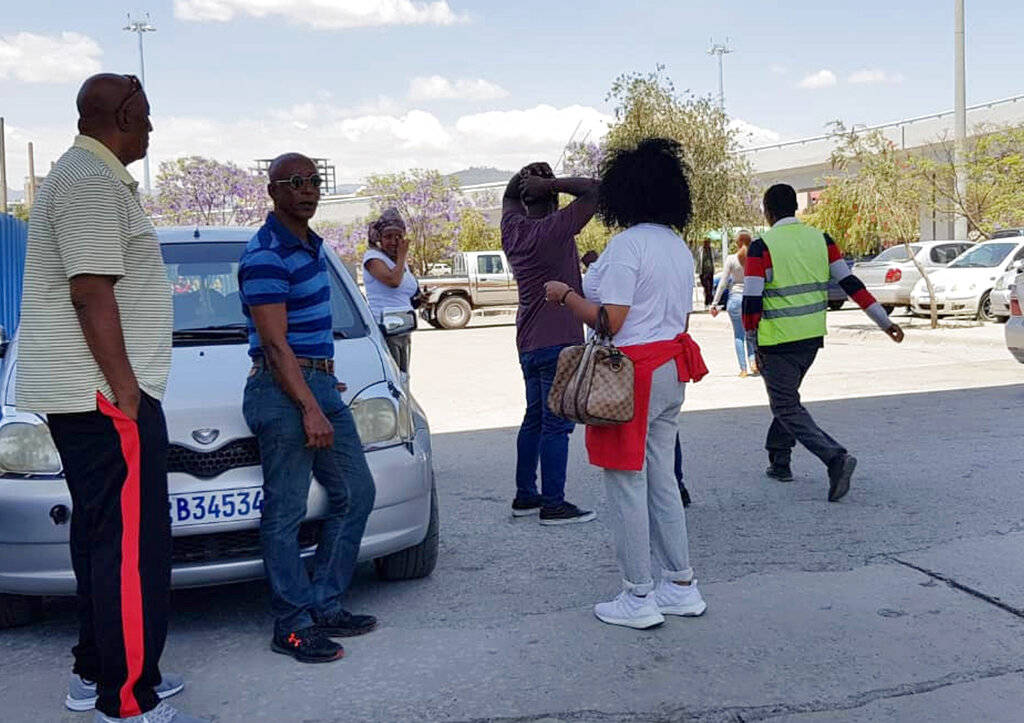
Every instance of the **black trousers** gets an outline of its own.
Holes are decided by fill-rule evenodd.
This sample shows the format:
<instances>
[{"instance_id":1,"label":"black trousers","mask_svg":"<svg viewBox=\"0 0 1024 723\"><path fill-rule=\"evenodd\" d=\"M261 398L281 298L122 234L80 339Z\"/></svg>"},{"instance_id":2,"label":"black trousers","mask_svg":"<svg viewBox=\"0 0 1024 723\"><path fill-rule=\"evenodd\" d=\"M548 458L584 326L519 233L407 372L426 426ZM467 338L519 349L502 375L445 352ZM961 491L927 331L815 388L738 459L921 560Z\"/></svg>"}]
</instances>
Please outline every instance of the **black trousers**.
<instances>
[{"instance_id":1,"label":"black trousers","mask_svg":"<svg viewBox=\"0 0 1024 723\"><path fill-rule=\"evenodd\" d=\"M700 276L700 282L703 288L704 294L704 302L706 307L710 307L711 304L714 298L714 279L713 274L702 273Z\"/></svg>"},{"instance_id":2,"label":"black trousers","mask_svg":"<svg viewBox=\"0 0 1024 723\"><path fill-rule=\"evenodd\" d=\"M157 665L165 643L168 619L171 557L171 541L166 464L168 441L166 424L160 402L143 394L137 422L132 420L98 394L98 409L94 412L49 415L49 426L63 465L73 504L70 535L71 556L77 583L79 642L73 649L75 673L98 684L97 710L111 717L127 717L144 713L160 703L154 689L162 679Z\"/></svg>"},{"instance_id":3,"label":"black trousers","mask_svg":"<svg viewBox=\"0 0 1024 723\"><path fill-rule=\"evenodd\" d=\"M387 337L386 342L389 350L399 367L400 371L408 373L411 360L411 334L402 334L397 336Z\"/></svg>"},{"instance_id":4,"label":"black trousers","mask_svg":"<svg viewBox=\"0 0 1024 723\"><path fill-rule=\"evenodd\" d=\"M804 377L816 358L817 348L802 351L786 352L766 352L759 350L757 357L759 369L765 382L774 419L768 431L766 446L770 461L775 464L786 466L790 464L791 453L797 441L827 465L846 452L845 448L824 431L820 429L800 400L799 388Z\"/></svg>"}]
</instances>

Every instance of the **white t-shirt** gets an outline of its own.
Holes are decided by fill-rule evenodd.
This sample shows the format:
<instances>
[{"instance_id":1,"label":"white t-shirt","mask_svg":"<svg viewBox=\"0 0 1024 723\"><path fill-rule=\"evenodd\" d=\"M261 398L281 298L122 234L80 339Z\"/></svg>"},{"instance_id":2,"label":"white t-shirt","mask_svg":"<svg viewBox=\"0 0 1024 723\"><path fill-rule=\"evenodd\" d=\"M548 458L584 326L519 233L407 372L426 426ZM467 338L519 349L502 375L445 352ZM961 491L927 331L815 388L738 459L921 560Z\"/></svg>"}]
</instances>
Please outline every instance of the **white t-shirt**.
<instances>
[{"instance_id":1,"label":"white t-shirt","mask_svg":"<svg viewBox=\"0 0 1024 723\"><path fill-rule=\"evenodd\" d=\"M613 341L618 346L629 346L673 339L686 330L687 318L692 309L694 278L694 259L684 240L667 226L646 223L634 226L614 236L596 262L591 265L583 281L583 288L586 298L597 303L631 307L623 325Z\"/></svg>"},{"instance_id":2,"label":"white t-shirt","mask_svg":"<svg viewBox=\"0 0 1024 723\"><path fill-rule=\"evenodd\" d=\"M411 298L417 291L418 283L407 266L399 287L392 287L374 277L366 268L367 263L375 258L383 261L389 270L394 269L396 264L383 252L372 247L367 249L363 259L364 275L364 283L367 300L374 317L379 320L384 311L399 310L412 311Z\"/></svg>"}]
</instances>

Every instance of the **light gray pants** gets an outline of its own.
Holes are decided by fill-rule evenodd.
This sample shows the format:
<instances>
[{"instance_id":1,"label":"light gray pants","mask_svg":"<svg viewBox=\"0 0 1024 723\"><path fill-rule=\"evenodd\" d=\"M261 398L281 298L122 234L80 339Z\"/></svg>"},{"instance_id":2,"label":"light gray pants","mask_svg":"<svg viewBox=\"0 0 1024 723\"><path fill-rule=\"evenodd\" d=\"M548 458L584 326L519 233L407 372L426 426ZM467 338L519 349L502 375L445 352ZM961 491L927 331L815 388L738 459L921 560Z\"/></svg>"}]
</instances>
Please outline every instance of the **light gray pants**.
<instances>
[{"instance_id":1,"label":"light gray pants","mask_svg":"<svg viewBox=\"0 0 1024 723\"><path fill-rule=\"evenodd\" d=\"M644 469L638 472L605 469L604 474L617 557L624 579L624 587L644 596L655 587L652 571L657 567L662 578L674 581L690 581L694 575L690 565L685 514L673 468L675 444L678 432L678 417L685 393L685 383L679 381L674 359L654 371L652 382Z\"/></svg>"}]
</instances>

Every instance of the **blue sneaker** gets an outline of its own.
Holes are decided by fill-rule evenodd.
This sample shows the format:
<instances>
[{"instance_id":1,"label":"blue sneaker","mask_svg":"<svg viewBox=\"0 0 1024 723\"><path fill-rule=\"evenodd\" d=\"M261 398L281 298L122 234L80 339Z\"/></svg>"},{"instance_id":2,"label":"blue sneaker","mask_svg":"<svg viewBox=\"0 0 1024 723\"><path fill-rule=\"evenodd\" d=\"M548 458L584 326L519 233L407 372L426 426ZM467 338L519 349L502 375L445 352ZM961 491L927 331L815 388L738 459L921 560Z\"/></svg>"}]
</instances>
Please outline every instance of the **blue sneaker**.
<instances>
[{"instance_id":1,"label":"blue sneaker","mask_svg":"<svg viewBox=\"0 0 1024 723\"><path fill-rule=\"evenodd\" d=\"M69 688L65 703L68 709L77 712L85 712L94 708L97 700L97 688L95 682L86 680L75 674L71 674L69 681ZM160 699L165 699L182 691L185 686L184 680L182 676L170 673L163 673L161 682L157 687L155 691Z\"/></svg>"}]
</instances>

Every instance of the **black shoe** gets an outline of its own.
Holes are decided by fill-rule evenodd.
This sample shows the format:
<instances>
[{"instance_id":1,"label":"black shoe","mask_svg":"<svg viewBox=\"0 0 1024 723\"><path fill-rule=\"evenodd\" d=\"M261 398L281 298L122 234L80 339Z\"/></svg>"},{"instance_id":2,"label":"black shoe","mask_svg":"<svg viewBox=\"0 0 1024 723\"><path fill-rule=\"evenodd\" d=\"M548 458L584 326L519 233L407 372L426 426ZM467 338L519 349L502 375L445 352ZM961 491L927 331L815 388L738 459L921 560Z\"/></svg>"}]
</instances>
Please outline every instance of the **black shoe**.
<instances>
[{"instance_id":1,"label":"black shoe","mask_svg":"<svg viewBox=\"0 0 1024 723\"><path fill-rule=\"evenodd\" d=\"M769 477L782 482L788 482L793 481L794 478L789 465L781 465L773 463L767 467L765 474Z\"/></svg>"},{"instance_id":2,"label":"black shoe","mask_svg":"<svg viewBox=\"0 0 1024 723\"><path fill-rule=\"evenodd\" d=\"M352 637L362 635L370 632L376 628L378 622L374 616L366 615L354 615L347 611L341 610L337 613L324 617L314 616L314 624L317 630L328 637Z\"/></svg>"},{"instance_id":3,"label":"black shoe","mask_svg":"<svg viewBox=\"0 0 1024 723\"><path fill-rule=\"evenodd\" d=\"M829 477L830 483L828 501L836 502L843 498L849 490L851 478L857 464L857 459L848 454L844 454L834 460L829 466Z\"/></svg>"},{"instance_id":4,"label":"black shoe","mask_svg":"<svg viewBox=\"0 0 1024 723\"><path fill-rule=\"evenodd\" d=\"M341 659L344 655L343 647L331 640L314 626L283 635L275 634L272 640L271 649L275 652L291 656L300 662L307 663L322 663L331 662Z\"/></svg>"},{"instance_id":5,"label":"black shoe","mask_svg":"<svg viewBox=\"0 0 1024 723\"><path fill-rule=\"evenodd\" d=\"M683 483L680 481L678 485L679 489L681 498L684 508L689 507L691 503L691 499L687 489Z\"/></svg>"},{"instance_id":6,"label":"black shoe","mask_svg":"<svg viewBox=\"0 0 1024 723\"><path fill-rule=\"evenodd\" d=\"M533 497L527 498L516 497L512 504L512 515L515 517L527 516L537 514L540 512L542 505L542 498L538 495Z\"/></svg>"},{"instance_id":7,"label":"black shoe","mask_svg":"<svg viewBox=\"0 0 1024 723\"><path fill-rule=\"evenodd\" d=\"M597 515L592 511L585 511L568 502L563 502L558 505L542 507L540 511L540 525L559 525L588 522L594 520Z\"/></svg>"}]
</instances>

